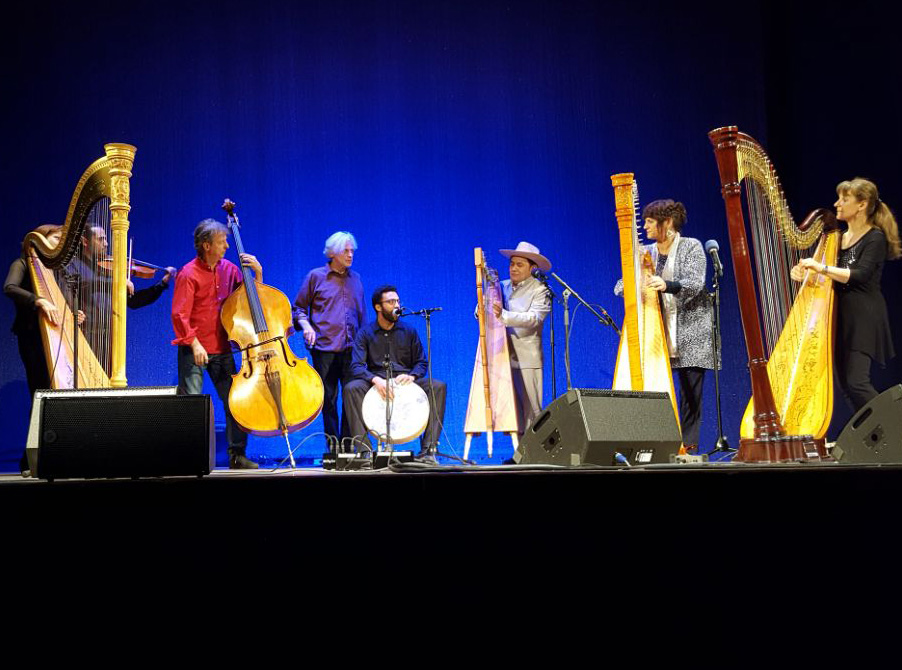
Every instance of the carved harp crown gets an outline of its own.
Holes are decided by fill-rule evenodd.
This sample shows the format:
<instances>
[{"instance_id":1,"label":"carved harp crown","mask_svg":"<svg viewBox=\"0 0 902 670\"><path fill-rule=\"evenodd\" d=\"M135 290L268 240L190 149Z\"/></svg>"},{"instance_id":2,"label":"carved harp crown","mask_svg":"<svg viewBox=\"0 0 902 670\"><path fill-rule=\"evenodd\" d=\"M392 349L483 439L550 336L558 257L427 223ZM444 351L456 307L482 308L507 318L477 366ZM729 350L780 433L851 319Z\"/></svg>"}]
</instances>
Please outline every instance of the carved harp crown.
<instances>
[{"instance_id":1,"label":"carved harp crown","mask_svg":"<svg viewBox=\"0 0 902 670\"><path fill-rule=\"evenodd\" d=\"M54 328L50 323L42 322L42 335L54 388L64 387L74 381L70 372L68 380L58 373L73 362L59 360L72 355L73 331L78 333L78 387L108 386L121 387L126 386L125 355L127 269L127 234L129 227L130 194L129 181L136 150L134 146L121 143L105 144L105 155L95 161L84 171L75 188L61 232L61 242L54 247L48 244L45 237L37 233L29 233L24 240L28 249L33 284L38 295L50 299L66 317L61 327ZM98 309L107 313L88 313L85 326L76 329L72 324L72 294L66 298L55 280L53 270L73 274L65 269L77 261L79 254L84 254L88 229L97 227L111 242L109 249L111 258L91 259L107 264L102 271L107 293ZM88 329L107 344L96 345L89 336L86 340L82 331ZM91 267L92 276L101 272L98 266ZM97 287L80 287L79 291L90 290Z\"/></svg>"}]
</instances>

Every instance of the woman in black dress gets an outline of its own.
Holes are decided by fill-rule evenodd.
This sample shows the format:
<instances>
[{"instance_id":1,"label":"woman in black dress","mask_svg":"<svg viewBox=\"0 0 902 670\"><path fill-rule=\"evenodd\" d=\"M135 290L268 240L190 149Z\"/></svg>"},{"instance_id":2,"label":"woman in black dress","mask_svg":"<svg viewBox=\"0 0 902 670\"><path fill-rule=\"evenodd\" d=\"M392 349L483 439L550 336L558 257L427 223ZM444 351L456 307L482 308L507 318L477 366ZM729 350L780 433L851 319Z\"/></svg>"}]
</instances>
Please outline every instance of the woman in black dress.
<instances>
[{"instance_id":1,"label":"woman in black dress","mask_svg":"<svg viewBox=\"0 0 902 670\"><path fill-rule=\"evenodd\" d=\"M41 315L55 325L59 324L62 317L57 308L51 301L38 297L34 291L27 261L27 248L23 241L22 255L11 264L4 285L4 292L15 304L17 313L11 330L17 337L19 353L25 369L30 398L36 390L50 388L50 377L41 339L39 320ZM34 232L42 233L52 244L58 244L60 239L61 225L46 224L36 228ZM28 467L24 452L20 461L20 469L23 474L27 474Z\"/></svg>"},{"instance_id":2,"label":"woman in black dress","mask_svg":"<svg viewBox=\"0 0 902 670\"><path fill-rule=\"evenodd\" d=\"M836 375L842 391L853 411L857 411L878 394L871 383L870 372L872 360L882 365L895 356L890 330L886 304L880 288L884 261L899 258L902 253L896 219L886 204L881 202L876 185L866 179L856 178L837 185L838 198L835 204L838 219L846 222L848 227L843 234L836 266L828 266L809 258L801 260L792 270L791 275L797 281L803 281L806 271L818 272L833 280L837 296L837 333L834 357Z\"/></svg>"}]
</instances>

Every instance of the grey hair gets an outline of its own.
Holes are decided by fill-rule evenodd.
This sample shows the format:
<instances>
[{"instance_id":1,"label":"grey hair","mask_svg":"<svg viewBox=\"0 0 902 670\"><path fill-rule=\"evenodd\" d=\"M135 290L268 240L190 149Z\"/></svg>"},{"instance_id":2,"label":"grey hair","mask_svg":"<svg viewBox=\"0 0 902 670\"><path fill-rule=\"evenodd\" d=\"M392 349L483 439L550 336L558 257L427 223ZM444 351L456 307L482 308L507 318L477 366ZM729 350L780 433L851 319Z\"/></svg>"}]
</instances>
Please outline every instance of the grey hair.
<instances>
[{"instance_id":1,"label":"grey hair","mask_svg":"<svg viewBox=\"0 0 902 670\"><path fill-rule=\"evenodd\" d=\"M334 256L343 252L347 244L351 243L352 249L357 250L357 243L355 237L350 232L344 231L339 231L334 233L326 240L323 252L326 257L330 259Z\"/></svg>"},{"instance_id":2,"label":"grey hair","mask_svg":"<svg viewBox=\"0 0 902 670\"><path fill-rule=\"evenodd\" d=\"M203 244L206 242L211 242L214 237L219 233L229 234L226 225L214 219L208 218L199 222L194 231L194 243L196 251L199 257L203 255Z\"/></svg>"}]
</instances>

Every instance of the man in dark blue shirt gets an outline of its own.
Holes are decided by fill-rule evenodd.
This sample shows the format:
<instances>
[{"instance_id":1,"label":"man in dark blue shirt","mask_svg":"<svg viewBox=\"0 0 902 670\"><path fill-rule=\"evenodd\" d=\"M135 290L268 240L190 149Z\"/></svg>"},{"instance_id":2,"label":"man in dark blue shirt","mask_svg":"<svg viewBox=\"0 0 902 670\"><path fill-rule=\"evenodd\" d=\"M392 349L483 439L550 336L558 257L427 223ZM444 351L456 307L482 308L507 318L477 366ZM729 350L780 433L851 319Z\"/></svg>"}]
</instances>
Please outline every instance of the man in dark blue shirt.
<instances>
[{"instance_id":1,"label":"man in dark blue shirt","mask_svg":"<svg viewBox=\"0 0 902 670\"><path fill-rule=\"evenodd\" d=\"M364 294L360 276L351 269L357 247L355 237L347 231L339 231L330 236L325 243L324 254L328 259L327 265L312 269L304 279L295 299L294 319L296 330L303 333L305 343L310 350L312 365L322 379L324 387L324 401L322 411L323 429L327 436L327 445L332 438L343 439L351 435L345 415L339 423L337 404L339 385L343 386L350 378L351 348L358 330L366 321Z\"/></svg>"},{"instance_id":2,"label":"man in dark blue shirt","mask_svg":"<svg viewBox=\"0 0 902 670\"><path fill-rule=\"evenodd\" d=\"M371 299L377 319L359 329L353 345L350 370L352 379L343 389L343 413L348 419L352 436L361 436L365 448L371 448L362 412L363 398L373 386L383 398L389 391L386 381L385 359L391 360L394 382L400 386L413 383L423 389L428 397L431 410L426 428L421 438L421 450L418 457L434 457L443 421L446 393L446 383L433 379L430 387L425 354L417 331L400 320L400 301L395 287L386 285L377 288Z\"/></svg>"}]
</instances>

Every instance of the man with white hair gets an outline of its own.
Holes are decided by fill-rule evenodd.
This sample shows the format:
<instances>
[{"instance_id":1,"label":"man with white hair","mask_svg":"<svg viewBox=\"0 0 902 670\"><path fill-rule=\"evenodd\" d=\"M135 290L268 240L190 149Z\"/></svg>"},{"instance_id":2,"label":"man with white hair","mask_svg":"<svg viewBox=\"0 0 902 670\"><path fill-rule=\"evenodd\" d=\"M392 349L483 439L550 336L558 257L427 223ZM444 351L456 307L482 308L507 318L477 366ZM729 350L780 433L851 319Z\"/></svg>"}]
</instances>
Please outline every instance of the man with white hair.
<instances>
[{"instance_id":1,"label":"man with white hair","mask_svg":"<svg viewBox=\"0 0 902 670\"><path fill-rule=\"evenodd\" d=\"M322 413L325 434L339 439L350 437L345 411L339 424L337 402L340 384L343 388L350 375L351 349L358 331L366 322L363 287L359 274L351 269L357 245L355 238L349 231L339 231L330 236L325 243L324 254L328 260L325 265L312 269L304 279L295 299L294 318L295 328L302 333L306 344L310 351L313 366L322 379L324 387L324 399Z\"/></svg>"}]
</instances>

